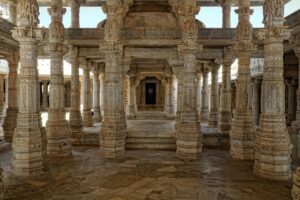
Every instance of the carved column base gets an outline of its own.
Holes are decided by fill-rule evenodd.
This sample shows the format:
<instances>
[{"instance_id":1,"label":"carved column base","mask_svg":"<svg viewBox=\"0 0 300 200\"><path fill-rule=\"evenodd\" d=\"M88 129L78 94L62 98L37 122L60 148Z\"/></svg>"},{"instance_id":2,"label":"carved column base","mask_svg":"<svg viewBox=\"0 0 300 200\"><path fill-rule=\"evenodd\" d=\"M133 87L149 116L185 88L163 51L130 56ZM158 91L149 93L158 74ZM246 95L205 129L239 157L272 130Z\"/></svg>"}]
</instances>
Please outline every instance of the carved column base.
<instances>
[{"instance_id":1,"label":"carved column base","mask_svg":"<svg viewBox=\"0 0 300 200\"><path fill-rule=\"evenodd\" d=\"M0 199L4 199L5 185L4 187L2 172L3 171L0 167Z\"/></svg>"},{"instance_id":2,"label":"carved column base","mask_svg":"<svg viewBox=\"0 0 300 200\"><path fill-rule=\"evenodd\" d=\"M292 195L293 200L300 200L300 168L298 167L294 173L293 176L293 180Z\"/></svg>"},{"instance_id":3,"label":"carved column base","mask_svg":"<svg viewBox=\"0 0 300 200\"><path fill-rule=\"evenodd\" d=\"M236 111L236 109L233 113L234 117L233 117L231 129L230 134L230 154L233 158L237 159L248 160L253 160L254 158L254 130L252 118L252 111L248 109L249 110L241 111Z\"/></svg>"},{"instance_id":4,"label":"carved column base","mask_svg":"<svg viewBox=\"0 0 300 200\"><path fill-rule=\"evenodd\" d=\"M28 114L19 113L17 120L18 123L14 133L12 147L12 174L18 176L38 176L44 174L48 168L47 159L47 148L46 144L47 142L45 129L41 127L40 113Z\"/></svg>"},{"instance_id":5,"label":"carved column base","mask_svg":"<svg viewBox=\"0 0 300 200\"><path fill-rule=\"evenodd\" d=\"M230 111L221 111L220 114L220 120L218 124L218 129L220 134L221 133L228 134L231 129L231 124L232 116Z\"/></svg>"},{"instance_id":6,"label":"carved column base","mask_svg":"<svg viewBox=\"0 0 300 200\"><path fill-rule=\"evenodd\" d=\"M82 121L81 114L79 110L71 110L70 113L69 125L71 132L71 139L72 145L80 145L80 139L83 135L83 133L82 129L83 129L82 125Z\"/></svg>"},{"instance_id":7,"label":"carved column base","mask_svg":"<svg viewBox=\"0 0 300 200\"><path fill-rule=\"evenodd\" d=\"M199 116L201 122L207 122L208 120L208 114L209 110L208 112L208 107L204 107L206 108L201 108L200 114L200 118Z\"/></svg>"},{"instance_id":8,"label":"carved column base","mask_svg":"<svg viewBox=\"0 0 300 200\"><path fill-rule=\"evenodd\" d=\"M115 158L124 155L125 151L125 145L126 131L125 122L122 121L123 117L122 118L120 114L118 117L112 117L106 118L103 122L101 127L100 140L100 154L102 157L109 158Z\"/></svg>"},{"instance_id":9,"label":"carved column base","mask_svg":"<svg viewBox=\"0 0 300 200\"><path fill-rule=\"evenodd\" d=\"M191 116L189 113L185 113L181 112L182 118L183 120L177 122L176 125L176 144L177 148L176 153L177 157L178 157L185 160L195 160L202 151L202 137L200 124L198 121L197 113L196 111L193 115L195 116Z\"/></svg>"},{"instance_id":10,"label":"carved column base","mask_svg":"<svg viewBox=\"0 0 300 200\"><path fill-rule=\"evenodd\" d=\"M71 133L68 122L65 118L65 113L64 109L54 109L50 109L49 111L47 125L46 123L47 139L47 148L48 156L53 157L67 157L72 155L71 140Z\"/></svg>"},{"instance_id":11,"label":"carved column base","mask_svg":"<svg viewBox=\"0 0 300 200\"><path fill-rule=\"evenodd\" d=\"M96 122L102 122L102 117L101 113L100 108L96 109L93 109L93 121Z\"/></svg>"},{"instance_id":12,"label":"carved column base","mask_svg":"<svg viewBox=\"0 0 300 200\"><path fill-rule=\"evenodd\" d=\"M14 130L16 127L17 121L18 109L16 108L8 108L6 112L6 116L3 123L4 138L6 142L11 143L13 138Z\"/></svg>"},{"instance_id":13,"label":"carved column base","mask_svg":"<svg viewBox=\"0 0 300 200\"><path fill-rule=\"evenodd\" d=\"M218 125L219 116L217 115L220 113L216 112L209 112L208 117L208 123L209 127L211 127L216 128Z\"/></svg>"},{"instance_id":14,"label":"carved column base","mask_svg":"<svg viewBox=\"0 0 300 200\"><path fill-rule=\"evenodd\" d=\"M276 180L288 180L291 176L291 160L290 156L292 148L289 137L288 132L286 128L285 119L283 115L271 115L261 114L260 125L257 131L255 139L255 157L254 172L257 176L269 179Z\"/></svg>"},{"instance_id":15,"label":"carved column base","mask_svg":"<svg viewBox=\"0 0 300 200\"><path fill-rule=\"evenodd\" d=\"M83 111L82 115L83 125L85 127L92 127L93 125L93 116L91 111L89 110L87 111Z\"/></svg>"}]
</instances>

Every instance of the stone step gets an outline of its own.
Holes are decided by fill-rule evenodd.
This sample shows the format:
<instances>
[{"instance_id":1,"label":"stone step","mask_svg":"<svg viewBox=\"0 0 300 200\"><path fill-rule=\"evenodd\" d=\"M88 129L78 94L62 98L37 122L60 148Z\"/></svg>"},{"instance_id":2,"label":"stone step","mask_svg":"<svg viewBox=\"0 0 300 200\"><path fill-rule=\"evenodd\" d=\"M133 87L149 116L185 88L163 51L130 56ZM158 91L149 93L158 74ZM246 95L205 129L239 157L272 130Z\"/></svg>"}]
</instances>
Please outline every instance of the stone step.
<instances>
[{"instance_id":1,"label":"stone step","mask_svg":"<svg viewBox=\"0 0 300 200\"><path fill-rule=\"evenodd\" d=\"M168 137L163 138L153 137L148 137L144 138L140 137L128 137L126 140L126 149L151 149L170 150L175 150L176 148L176 141L174 138Z\"/></svg>"},{"instance_id":2,"label":"stone step","mask_svg":"<svg viewBox=\"0 0 300 200\"><path fill-rule=\"evenodd\" d=\"M162 120L167 119L167 117L165 113L163 112L138 112L136 116L136 120Z\"/></svg>"}]
</instances>

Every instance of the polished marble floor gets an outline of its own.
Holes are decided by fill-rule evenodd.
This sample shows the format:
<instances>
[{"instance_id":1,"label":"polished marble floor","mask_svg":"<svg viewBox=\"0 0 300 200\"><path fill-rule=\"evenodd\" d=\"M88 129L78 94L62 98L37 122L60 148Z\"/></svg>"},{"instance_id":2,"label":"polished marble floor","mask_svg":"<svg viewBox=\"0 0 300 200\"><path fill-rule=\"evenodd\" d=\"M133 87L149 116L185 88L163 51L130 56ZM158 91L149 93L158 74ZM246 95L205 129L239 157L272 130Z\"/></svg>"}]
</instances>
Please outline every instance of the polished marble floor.
<instances>
[{"instance_id":1,"label":"polished marble floor","mask_svg":"<svg viewBox=\"0 0 300 200\"><path fill-rule=\"evenodd\" d=\"M0 156L1 163L4 170L4 179L6 186L5 199L27 200L286 200L290 199L291 182L282 182L270 181L257 178L252 174L252 169L253 163L248 161L240 161L231 159L227 151L219 150L205 150L197 161L190 162L179 160L172 151L136 150L127 151L124 157L116 160L104 159L98 156L98 147L75 147L73 150L73 157L60 159L53 159L49 160L49 172L44 176L33 179L19 179L10 175L10 166L11 152L2 153Z\"/></svg>"}]
</instances>

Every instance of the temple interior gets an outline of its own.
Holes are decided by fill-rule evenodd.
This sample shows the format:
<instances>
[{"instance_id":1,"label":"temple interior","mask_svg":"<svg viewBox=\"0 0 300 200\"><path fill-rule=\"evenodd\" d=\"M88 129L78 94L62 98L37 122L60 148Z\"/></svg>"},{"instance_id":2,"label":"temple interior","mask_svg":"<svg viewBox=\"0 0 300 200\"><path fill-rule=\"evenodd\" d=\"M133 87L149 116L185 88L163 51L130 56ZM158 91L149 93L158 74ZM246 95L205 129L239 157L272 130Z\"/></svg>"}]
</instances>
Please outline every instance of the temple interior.
<instances>
[{"instance_id":1,"label":"temple interior","mask_svg":"<svg viewBox=\"0 0 300 200\"><path fill-rule=\"evenodd\" d=\"M138 200L300 200L300 2L294 0L0 0L0 200ZM215 27L198 17L207 8L220 8L222 26ZM92 8L102 10L104 18L93 27L83 27L80 13L84 9L91 9L90 14L85 12L85 20L96 21ZM260 8L261 27L252 24L251 17ZM285 14L286 7L290 2L297 7L292 13ZM50 17L47 27L43 25L45 13ZM70 26L66 25L65 14L70 12ZM234 11L237 18L237 26L232 24Z\"/></svg>"}]
</instances>

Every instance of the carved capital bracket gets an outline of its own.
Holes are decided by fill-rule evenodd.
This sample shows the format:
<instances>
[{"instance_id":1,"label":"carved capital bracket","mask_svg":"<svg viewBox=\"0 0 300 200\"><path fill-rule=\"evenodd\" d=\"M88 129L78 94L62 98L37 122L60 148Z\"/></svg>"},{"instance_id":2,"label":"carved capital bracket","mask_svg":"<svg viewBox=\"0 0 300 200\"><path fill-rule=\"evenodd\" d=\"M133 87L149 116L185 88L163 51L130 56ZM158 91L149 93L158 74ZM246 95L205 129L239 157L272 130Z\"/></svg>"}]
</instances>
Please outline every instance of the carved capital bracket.
<instances>
[{"instance_id":1,"label":"carved capital bracket","mask_svg":"<svg viewBox=\"0 0 300 200\"><path fill-rule=\"evenodd\" d=\"M292 30L288 29L288 27L286 26L278 26L276 27L272 27L258 30L256 34L257 34L257 38L260 40L265 40L265 42L271 42L275 41L282 42L285 40L287 40L290 38Z\"/></svg>"}]
</instances>

